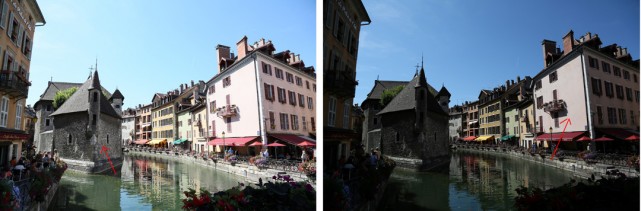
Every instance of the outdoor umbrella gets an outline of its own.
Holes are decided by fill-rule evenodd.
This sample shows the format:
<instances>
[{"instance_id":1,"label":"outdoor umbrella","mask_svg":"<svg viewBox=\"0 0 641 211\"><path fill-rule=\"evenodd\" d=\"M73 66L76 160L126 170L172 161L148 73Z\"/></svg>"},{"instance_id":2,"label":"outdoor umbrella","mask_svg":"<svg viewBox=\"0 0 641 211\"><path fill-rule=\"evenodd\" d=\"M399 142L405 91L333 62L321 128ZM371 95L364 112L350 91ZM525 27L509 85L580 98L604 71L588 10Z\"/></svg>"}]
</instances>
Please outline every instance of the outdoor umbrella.
<instances>
[{"instance_id":1,"label":"outdoor umbrella","mask_svg":"<svg viewBox=\"0 0 641 211\"><path fill-rule=\"evenodd\" d=\"M576 140L578 141L590 141L591 139L587 136L583 136L580 138Z\"/></svg>"},{"instance_id":2,"label":"outdoor umbrella","mask_svg":"<svg viewBox=\"0 0 641 211\"><path fill-rule=\"evenodd\" d=\"M302 142L298 144L297 145L297 146L306 147L316 146L316 144L311 142L305 141Z\"/></svg>"},{"instance_id":3,"label":"outdoor umbrella","mask_svg":"<svg viewBox=\"0 0 641 211\"><path fill-rule=\"evenodd\" d=\"M625 140L634 141L639 141L639 136L637 135L632 135L626 138L625 139Z\"/></svg>"},{"instance_id":4,"label":"outdoor umbrella","mask_svg":"<svg viewBox=\"0 0 641 211\"><path fill-rule=\"evenodd\" d=\"M263 145L262 142L258 141L255 142L249 145L250 146L262 146Z\"/></svg>"},{"instance_id":5,"label":"outdoor umbrella","mask_svg":"<svg viewBox=\"0 0 641 211\"><path fill-rule=\"evenodd\" d=\"M271 146L272 147L281 147L285 146L284 144L280 144L280 143L275 142L273 143L265 145L269 147ZM277 154L276 149L275 150L275 154ZM277 155L273 155L276 157L277 157Z\"/></svg>"},{"instance_id":6,"label":"outdoor umbrella","mask_svg":"<svg viewBox=\"0 0 641 211\"><path fill-rule=\"evenodd\" d=\"M604 142L613 141L613 139L603 136L601 137L593 140L596 142ZM605 142L603 145L604 152L605 154Z\"/></svg>"}]
</instances>

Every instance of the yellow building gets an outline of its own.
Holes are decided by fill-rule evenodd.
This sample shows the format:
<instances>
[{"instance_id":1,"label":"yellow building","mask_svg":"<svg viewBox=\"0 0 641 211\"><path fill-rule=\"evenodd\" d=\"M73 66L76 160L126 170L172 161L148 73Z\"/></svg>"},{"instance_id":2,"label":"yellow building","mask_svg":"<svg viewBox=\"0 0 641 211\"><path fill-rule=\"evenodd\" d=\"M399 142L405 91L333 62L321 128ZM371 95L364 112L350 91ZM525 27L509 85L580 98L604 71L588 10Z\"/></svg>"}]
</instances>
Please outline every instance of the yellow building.
<instances>
[{"instance_id":1,"label":"yellow building","mask_svg":"<svg viewBox=\"0 0 641 211\"><path fill-rule=\"evenodd\" d=\"M31 84L29 81L29 75L30 63L35 26L41 26L45 24L45 20L36 1L34 0L17 1L13 0L0 1L0 58L2 61L2 67L0 70L0 165L6 163L15 155L17 159L21 156L22 146L30 138L25 129L25 105L28 94L28 89Z\"/></svg>"},{"instance_id":2,"label":"yellow building","mask_svg":"<svg viewBox=\"0 0 641 211\"><path fill-rule=\"evenodd\" d=\"M165 94L157 93L154 96L152 100L152 134L151 141L146 144L150 145L161 146L167 147L166 142L174 139L174 114L175 114L173 102L178 95L178 93L172 91Z\"/></svg>"}]
</instances>

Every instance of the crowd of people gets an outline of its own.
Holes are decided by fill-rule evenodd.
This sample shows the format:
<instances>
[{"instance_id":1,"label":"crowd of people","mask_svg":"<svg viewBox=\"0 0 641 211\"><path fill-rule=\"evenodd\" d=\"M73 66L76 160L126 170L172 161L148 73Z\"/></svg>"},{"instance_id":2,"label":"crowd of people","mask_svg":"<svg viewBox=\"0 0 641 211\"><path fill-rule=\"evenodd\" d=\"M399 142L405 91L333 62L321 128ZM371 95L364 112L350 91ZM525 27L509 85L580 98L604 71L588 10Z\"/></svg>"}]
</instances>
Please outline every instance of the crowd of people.
<instances>
[{"instance_id":1,"label":"crowd of people","mask_svg":"<svg viewBox=\"0 0 641 211\"><path fill-rule=\"evenodd\" d=\"M0 179L6 179L16 181L18 181L29 177L32 172L41 172L45 169L55 166L55 162L59 159L55 152L39 152L32 156L21 156L20 158L16 158L14 155L9 162L2 167L0 174Z\"/></svg>"}]
</instances>

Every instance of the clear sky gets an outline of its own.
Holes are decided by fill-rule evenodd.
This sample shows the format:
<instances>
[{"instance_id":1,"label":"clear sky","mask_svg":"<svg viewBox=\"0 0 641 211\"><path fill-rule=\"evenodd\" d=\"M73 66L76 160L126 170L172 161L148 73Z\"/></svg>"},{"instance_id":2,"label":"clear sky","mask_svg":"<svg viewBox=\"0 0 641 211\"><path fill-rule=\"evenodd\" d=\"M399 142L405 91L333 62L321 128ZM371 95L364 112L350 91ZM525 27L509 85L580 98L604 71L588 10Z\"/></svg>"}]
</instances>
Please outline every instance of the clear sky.
<instances>
[{"instance_id":1,"label":"clear sky","mask_svg":"<svg viewBox=\"0 0 641 211\"><path fill-rule=\"evenodd\" d=\"M452 95L450 105L476 100L481 89L491 89L505 83L506 80L516 80L516 76L533 76L543 69L543 56L541 43L543 39L554 40L562 50L562 37L573 29L576 39L588 32L599 34L604 46L614 43L627 48L634 60L639 59L639 18L639 0L598 1L594 0L578 1L518 1L500 0L478 1L448 0L418 0L398 2L394 1L364 0L364 4L372 21L371 25L361 26L359 54L357 68L357 78L359 82L354 103L361 103L372 88L377 77L381 80L393 80L410 81L423 54L427 81L438 90L444 84Z\"/></svg>"},{"instance_id":2,"label":"clear sky","mask_svg":"<svg viewBox=\"0 0 641 211\"><path fill-rule=\"evenodd\" d=\"M124 108L150 103L154 93L164 92L178 88L180 84L201 80L207 81L217 72L215 46L221 44L230 46L236 54L236 42L246 35L250 44L262 38L273 42L277 51L289 50L300 55L307 66L316 66L315 1L210 1L200 0L188 1L146 0L79 1L66 0L46 1L40 0L39 5L47 22L45 26L36 27L30 74L31 85L27 104L33 105L44 91L49 80L81 83L87 80L90 68L98 57L98 68L102 86L113 92L117 87L125 97Z\"/></svg>"}]
</instances>

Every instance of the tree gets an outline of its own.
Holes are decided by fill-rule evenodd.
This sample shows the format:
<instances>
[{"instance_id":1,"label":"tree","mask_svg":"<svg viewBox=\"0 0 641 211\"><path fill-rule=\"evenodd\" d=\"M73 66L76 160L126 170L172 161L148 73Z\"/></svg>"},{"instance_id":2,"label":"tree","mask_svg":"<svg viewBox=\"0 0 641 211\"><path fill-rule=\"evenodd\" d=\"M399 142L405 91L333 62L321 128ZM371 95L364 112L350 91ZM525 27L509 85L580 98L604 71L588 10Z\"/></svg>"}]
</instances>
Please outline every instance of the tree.
<instances>
[{"instance_id":1,"label":"tree","mask_svg":"<svg viewBox=\"0 0 641 211\"><path fill-rule=\"evenodd\" d=\"M402 91L404 87L403 85L401 85L388 89L384 90L381 96L380 104L384 107L392 101L396 95Z\"/></svg>"},{"instance_id":2,"label":"tree","mask_svg":"<svg viewBox=\"0 0 641 211\"><path fill-rule=\"evenodd\" d=\"M68 89L56 92L56 94L53 101L53 105L54 109L56 109L60 107L67 99L77 91L77 87L73 87Z\"/></svg>"}]
</instances>

